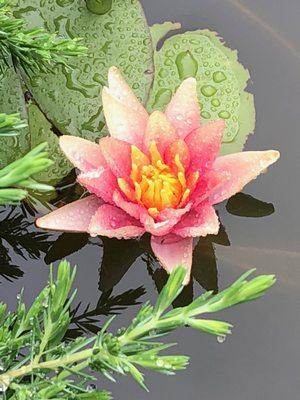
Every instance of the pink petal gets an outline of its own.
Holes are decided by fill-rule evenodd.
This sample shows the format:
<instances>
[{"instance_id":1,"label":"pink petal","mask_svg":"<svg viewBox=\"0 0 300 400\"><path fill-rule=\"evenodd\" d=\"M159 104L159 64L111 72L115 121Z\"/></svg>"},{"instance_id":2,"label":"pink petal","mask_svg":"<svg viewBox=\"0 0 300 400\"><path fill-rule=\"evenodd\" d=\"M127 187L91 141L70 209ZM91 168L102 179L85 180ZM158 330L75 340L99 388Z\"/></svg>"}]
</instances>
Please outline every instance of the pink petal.
<instances>
[{"instance_id":1,"label":"pink petal","mask_svg":"<svg viewBox=\"0 0 300 400\"><path fill-rule=\"evenodd\" d=\"M113 203L113 195L114 191L118 188L117 180L115 176L108 167L102 168L84 173L79 174L76 180L90 192L100 197L106 202Z\"/></svg>"},{"instance_id":2,"label":"pink petal","mask_svg":"<svg viewBox=\"0 0 300 400\"><path fill-rule=\"evenodd\" d=\"M122 103L110 93L109 89L104 87L102 93L103 110L108 128L111 136L117 139L123 140L129 143L137 146L141 146L143 142L143 135L146 129L147 119L144 114Z\"/></svg>"},{"instance_id":3,"label":"pink petal","mask_svg":"<svg viewBox=\"0 0 300 400\"><path fill-rule=\"evenodd\" d=\"M154 253L158 259L165 270L170 274L174 268L178 266L184 266L187 270L187 274L184 281L185 285L189 283L192 263L192 254L193 250L192 245L193 241L191 237L186 238L182 238L172 234L170 235L157 238L159 237L151 236L151 246Z\"/></svg>"},{"instance_id":4,"label":"pink petal","mask_svg":"<svg viewBox=\"0 0 300 400\"><path fill-rule=\"evenodd\" d=\"M110 94L126 106L134 110L141 115L144 115L144 119L147 120L148 118L148 114L147 112L125 80L120 71L115 67L111 67L108 72L108 78L109 90Z\"/></svg>"},{"instance_id":5,"label":"pink petal","mask_svg":"<svg viewBox=\"0 0 300 400\"><path fill-rule=\"evenodd\" d=\"M166 150L164 155L164 159L165 163L171 167L173 171L177 172L178 168L175 162L175 159L176 155L180 155L179 156L180 161L186 170L187 170L190 164L190 155L188 147L185 142L184 140L180 139L172 143L171 144Z\"/></svg>"},{"instance_id":6,"label":"pink petal","mask_svg":"<svg viewBox=\"0 0 300 400\"><path fill-rule=\"evenodd\" d=\"M200 126L200 108L199 106L196 88L197 84L196 80L193 78L189 78L184 81L181 84L174 95L171 101L167 107L165 112L172 124L176 129L178 135L183 138L192 131L196 129Z\"/></svg>"},{"instance_id":7,"label":"pink petal","mask_svg":"<svg viewBox=\"0 0 300 400\"><path fill-rule=\"evenodd\" d=\"M145 213L145 212L148 214L147 210L143 206L136 203L131 202L126 199L125 198L120 192L116 190L113 195L113 198L115 205L123 210L132 217L138 220L140 220L141 215Z\"/></svg>"},{"instance_id":8,"label":"pink petal","mask_svg":"<svg viewBox=\"0 0 300 400\"><path fill-rule=\"evenodd\" d=\"M166 209L161 211L156 221L150 216L146 208L141 205L131 202L125 199L119 191L115 191L113 198L116 205L123 210L128 214L141 222L144 227L146 231L156 236L163 236L169 233L175 225L179 222L183 215L187 213L191 208L191 203L187 204L185 208L179 209Z\"/></svg>"},{"instance_id":9,"label":"pink petal","mask_svg":"<svg viewBox=\"0 0 300 400\"><path fill-rule=\"evenodd\" d=\"M105 161L102 155L99 147L96 143L74 136L63 135L59 139L60 147L74 166L85 172L97 168L102 167Z\"/></svg>"},{"instance_id":10,"label":"pink petal","mask_svg":"<svg viewBox=\"0 0 300 400\"><path fill-rule=\"evenodd\" d=\"M149 215L147 211L140 215L140 221L144 226L146 231L150 233L155 236L164 236L171 232L176 224L180 221L183 216L189 211L191 207L191 203L188 203L184 208L180 209L166 209L160 212L159 216L158 216L156 221Z\"/></svg>"},{"instance_id":11,"label":"pink petal","mask_svg":"<svg viewBox=\"0 0 300 400\"><path fill-rule=\"evenodd\" d=\"M150 145L153 141L157 144L158 149L162 155L164 153L165 149L178 138L177 134L175 133L175 129L167 118L162 112L158 111L154 111L150 116L148 122L144 138L144 141L146 149L149 149Z\"/></svg>"},{"instance_id":12,"label":"pink petal","mask_svg":"<svg viewBox=\"0 0 300 400\"><path fill-rule=\"evenodd\" d=\"M139 222L135 219L131 217L122 210L114 206L108 204L104 204L97 210L96 214L92 218L88 230L91 236L101 235L102 236L106 236L112 238L114 237L120 239L122 238L127 239L138 237L142 235L145 231Z\"/></svg>"},{"instance_id":13,"label":"pink petal","mask_svg":"<svg viewBox=\"0 0 300 400\"><path fill-rule=\"evenodd\" d=\"M130 176L131 168L131 146L127 143L123 141L110 137L105 137L100 139L99 144L102 153L108 165L113 173L117 177L124 177L126 178Z\"/></svg>"},{"instance_id":14,"label":"pink petal","mask_svg":"<svg viewBox=\"0 0 300 400\"><path fill-rule=\"evenodd\" d=\"M92 217L96 212L99 207L103 204L103 201L97 197L92 195L76 201L66 205L36 220L36 226L43 229L52 230L72 232L87 232Z\"/></svg>"},{"instance_id":15,"label":"pink petal","mask_svg":"<svg viewBox=\"0 0 300 400\"><path fill-rule=\"evenodd\" d=\"M201 127L188 135L185 139L185 141L189 149L190 155L190 167L189 172L199 171L200 174L210 167L215 160L219 153L221 145L224 130L225 126L224 120L220 119L222 120L213 121L201 126Z\"/></svg>"},{"instance_id":16,"label":"pink petal","mask_svg":"<svg viewBox=\"0 0 300 400\"><path fill-rule=\"evenodd\" d=\"M173 230L174 233L182 237L192 237L205 236L209 234L217 234L219 230L219 222L218 217L214 209L211 205L206 204L202 204L199 208L193 209L186 215L180 221Z\"/></svg>"},{"instance_id":17,"label":"pink petal","mask_svg":"<svg viewBox=\"0 0 300 400\"><path fill-rule=\"evenodd\" d=\"M198 207L201 203L205 201L211 204L211 200L213 197L220 189L230 178L225 172L220 172L216 173L215 171L210 171L204 174L199 180L198 184L197 184L195 189L190 196L190 200L194 202L194 208Z\"/></svg>"},{"instance_id":18,"label":"pink petal","mask_svg":"<svg viewBox=\"0 0 300 400\"><path fill-rule=\"evenodd\" d=\"M267 151L253 151L237 153L224 156L217 158L213 166L213 171L218 177L218 174L226 174L228 178L218 189L211 198L211 202L214 204L219 203L228 198L241 191L245 185L254 179L268 167L276 161L277 161L280 156L280 152L273 150Z\"/></svg>"}]
</instances>

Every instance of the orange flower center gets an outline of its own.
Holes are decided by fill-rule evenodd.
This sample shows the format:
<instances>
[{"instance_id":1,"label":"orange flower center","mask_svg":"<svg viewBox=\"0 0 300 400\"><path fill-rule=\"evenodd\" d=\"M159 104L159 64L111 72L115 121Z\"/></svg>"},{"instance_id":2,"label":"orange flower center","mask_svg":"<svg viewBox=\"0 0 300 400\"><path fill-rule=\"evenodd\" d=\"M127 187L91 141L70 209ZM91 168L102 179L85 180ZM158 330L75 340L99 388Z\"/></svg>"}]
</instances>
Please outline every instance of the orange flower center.
<instances>
[{"instance_id":1,"label":"orange flower center","mask_svg":"<svg viewBox=\"0 0 300 400\"><path fill-rule=\"evenodd\" d=\"M131 154L132 168L130 176L134 189L131 188L127 181L121 178L117 179L120 188L129 199L144 205L148 210L149 214L155 217L163 210L167 208L178 208L184 205L190 194L191 190L187 184L185 169L181 162L178 154L175 155L174 162L177 170L171 169L169 165L165 164L155 142L152 142L150 146L150 159L135 146L131 146ZM199 174L195 173L194 180L198 180Z\"/></svg>"}]
</instances>

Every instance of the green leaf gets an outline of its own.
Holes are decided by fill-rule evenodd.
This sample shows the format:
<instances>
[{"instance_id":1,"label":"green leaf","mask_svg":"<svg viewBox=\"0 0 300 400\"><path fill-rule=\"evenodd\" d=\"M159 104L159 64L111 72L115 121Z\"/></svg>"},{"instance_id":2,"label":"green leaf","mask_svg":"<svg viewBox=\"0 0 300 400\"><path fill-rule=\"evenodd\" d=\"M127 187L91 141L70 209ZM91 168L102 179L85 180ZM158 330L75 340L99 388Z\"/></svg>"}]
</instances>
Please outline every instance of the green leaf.
<instances>
[{"instance_id":1,"label":"green leaf","mask_svg":"<svg viewBox=\"0 0 300 400\"><path fill-rule=\"evenodd\" d=\"M24 121L20 120L19 115L20 114L6 114L0 113L0 136L15 136L17 135L19 130L23 128L27 127L27 123Z\"/></svg>"},{"instance_id":2,"label":"green leaf","mask_svg":"<svg viewBox=\"0 0 300 400\"><path fill-rule=\"evenodd\" d=\"M14 15L25 19L30 27L37 26L45 26L49 32L56 32L63 37L70 38L80 37L84 39L80 42L89 49L87 56L78 58L74 57L69 61L72 69L61 66L55 67L52 74L37 74L27 82L36 102L49 119L62 133L80 136L93 140L104 134L104 122L100 95L102 87L106 85L108 67L115 65L123 71L129 83L143 102L145 102L153 79L152 72L153 68L152 47L150 33L141 6L137 0L113 0L110 11L102 15L93 14L87 9L85 1L68 1L44 2L42 8L39 0L15 0L16 4Z\"/></svg>"},{"instance_id":3,"label":"green leaf","mask_svg":"<svg viewBox=\"0 0 300 400\"><path fill-rule=\"evenodd\" d=\"M4 69L3 73L0 72L0 88L1 108L0 112L9 114L18 113L20 114L21 119L27 120L27 112L22 89L19 77L15 72L12 66L9 68ZM30 144L29 131L28 127L24 127L18 131L20 135L16 136L5 137L1 136L0 141L1 145L0 150L0 168L5 166L11 162L14 161L22 156L30 150Z\"/></svg>"},{"instance_id":4,"label":"green leaf","mask_svg":"<svg viewBox=\"0 0 300 400\"><path fill-rule=\"evenodd\" d=\"M52 131L52 126L36 105L30 104L28 107L28 117L30 133L31 147L33 148L39 144L45 142L49 143L47 149L53 162L53 165L45 170L34 175L34 179L35 179L41 182L46 182L50 184L56 184L65 176L70 172L73 166L67 159L62 151L60 150L58 137Z\"/></svg>"},{"instance_id":5,"label":"green leaf","mask_svg":"<svg viewBox=\"0 0 300 400\"><path fill-rule=\"evenodd\" d=\"M177 267L174 271L170 276L166 284L160 293L155 306L154 310L154 314L160 316L172 303L179 295L183 288L182 284L185 276L187 272L184 267Z\"/></svg>"},{"instance_id":6,"label":"green leaf","mask_svg":"<svg viewBox=\"0 0 300 400\"><path fill-rule=\"evenodd\" d=\"M175 35L165 41L161 49L155 52L154 56L155 74L154 82L148 103L149 110L164 109L182 80L192 76L196 78L198 83L198 92L203 123L222 118L226 121L226 128L223 139L222 154L241 151L248 135L254 130L255 122L255 113L253 96L245 90L249 77L249 73L238 61L237 52L226 47L214 32L207 30L198 30ZM154 43L157 43L158 27L154 25Z\"/></svg>"}]
</instances>

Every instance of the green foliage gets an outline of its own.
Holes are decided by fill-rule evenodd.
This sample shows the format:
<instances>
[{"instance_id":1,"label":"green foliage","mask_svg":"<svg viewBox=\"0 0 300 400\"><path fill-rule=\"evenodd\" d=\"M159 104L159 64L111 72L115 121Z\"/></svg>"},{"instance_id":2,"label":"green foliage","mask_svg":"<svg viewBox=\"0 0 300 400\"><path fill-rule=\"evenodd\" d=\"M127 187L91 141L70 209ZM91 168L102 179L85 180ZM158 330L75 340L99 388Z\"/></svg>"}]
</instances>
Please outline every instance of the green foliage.
<instances>
[{"instance_id":1,"label":"green foliage","mask_svg":"<svg viewBox=\"0 0 300 400\"><path fill-rule=\"evenodd\" d=\"M3 136L15 136L19 133L17 132L28 125L25 121L21 120L19 114L1 114L0 112L0 137Z\"/></svg>"},{"instance_id":2,"label":"green foliage","mask_svg":"<svg viewBox=\"0 0 300 400\"><path fill-rule=\"evenodd\" d=\"M67 65L66 58L76 55L83 55L87 49L80 44L80 39L63 39L59 40L55 34L50 34L42 28L35 28L28 29L24 20L14 18L12 14L7 0L0 0L0 65L5 64L9 66L11 60L15 67L22 67L25 72L29 73L35 71L48 71L53 64L58 63Z\"/></svg>"},{"instance_id":3,"label":"green foliage","mask_svg":"<svg viewBox=\"0 0 300 400\"><path fill-rule=\"evenodd\" d=\"M51 186L39 183L34 180L32 176L42 171L52 165L52 161L47 158L46 143L42 143L20 159L19 159L8 165L0 170L0 205L11 204L16 204L27 196L27 189L42 191L54 190Z\"/></svg>"},{"instance_id":4,"label":"green foliage","mask_svg":"<svg viewBox=\"0 0 300 400\"><path fill-rule=\"evenodd\" d=\"M0 384L8 399L24 399L32 397L38 399L74 398L79 399L110 399L109 394L86 384L90 381L96 379L88 370L96 371L114 381L115 374L129 374L145 389L144 377L140 371L140 367L171 375L187 367L188 357L180 355L165 355L163 352L174 345L157 341L160 337L186 325L213 335L228 335L232 326L226 322L196 318L202 314L213 313L262 296L276 281L273 275L259 276L251 280L246 280L253 270L243 275L232 285L215 296L210 292L205 293L187 306L169 310L170 304L182 292L185 273L184 267L179 267L174 270L160 294L155 306L145 303L127 328L121 328L115 335L107 331L114 317L109 319L97 335L90 337L81 337L69 342L62 340L71 322L69 309L75 294L71 289L75 274L68 262L62 261L59 265L55 280L51 268L49 283L38 295L28 310L23 302L21 294L18 298L18 305L15 313L7 313L5 304L0 303L0 360L2 367L0 378Z\"/></svg>"},{"instance_id":5,"label":"green foliage","mask_svg":"<svg viewBox=\"0 0 300 400\"><path fill-rule=\"evenodd\" d=\"M30 134L30 144L32 149L41 143L47 142L47 148L53 162L53 164L46 169L34 175L34 179L53 185L57 183L70 172L73 166L67 159L61 150L59 144L59 140L56 134L52 130L52 126L38 107L34 104L30 104L27 109L28 111L28 119Z\"/></svg>"},{"instance_id":6,"label":"green foliage","mask_svg":"<svg viewBox=\"0 0 300 400\"><path fill-rule=\"evenodd\" d=\"M27 21L30 28L37 26L46 26L50 33L56 32L64 38L83 37L82 44L88 48L87 55L83 57L73 57L70 61L71 70L61 66L54 67L51 74L39 73L25 80L38 105L48 118L61 133L75 135L94 140L104 134L104 119L101 102L101 88L107 84L107 74L108 68L114 65L122 70L128 81L142 101L146 102L153 78L153 53L150 32L145 19L143 11L138 0L114 0L109 11L102 15L98 15L89 11L84 0L78 1L68 1L44 2L42 8L39 0L15 0L14 15Z\"/></svg>"},{"instance_id":7,"label":"green foliage","mask_svg":"<svg viewBox=\"0 0 300 400\"><path fill-rule=\"evenodd\" d=\"M11 66L11 68L7 67L2 74L0 71L0 88L1 108L1 112L7 114L19 114L21 119L27 122L27 126L28 124L28 120L26 106L20 80L17 74ZM0 168L3 167L24 155L30 151L30 144L29 131L28 126L24 127L18 130L18 136L0 136Z\"/></svg>"},{"instance_id":8,"label":"green foliage","mask_svg":"<svg viewBox=\"0 0 300 400\"><path fill-rule=\"evenodd\" d=\"M207 30L197 30L175 35L164 41L160 50L156 50L154 54L155 74L154 82L148 103L148 109L164 109L181 81L191 76L196 78L198 83L198 95L200 100L201 114L203 123L221 118L226 121L226 129L223 139L222 153L241 151L248 135L254 130L255 120L255 113L253 96L244 90L250 77L248 72L238 61L237 52L227 48L214 32ZM170 30L178 29L178 24L165 23L161 25L157 24L151 28L154 45Z\"/></svg>"}]
</instances>

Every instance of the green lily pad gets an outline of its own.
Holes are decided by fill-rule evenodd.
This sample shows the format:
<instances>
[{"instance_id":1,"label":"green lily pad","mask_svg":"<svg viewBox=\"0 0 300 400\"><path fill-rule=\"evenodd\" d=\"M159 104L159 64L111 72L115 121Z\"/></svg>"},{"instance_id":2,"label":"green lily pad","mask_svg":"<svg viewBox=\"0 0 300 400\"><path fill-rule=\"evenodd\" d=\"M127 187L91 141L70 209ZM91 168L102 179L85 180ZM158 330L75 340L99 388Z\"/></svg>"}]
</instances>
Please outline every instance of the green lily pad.
<instances>
[{"instance_id":1,"label":"green lily pad","mask_svg":"<svg viewBox=\"0 0 300 400\"><path fill-rule=\"evenodd\" d=\"M103 86L107 84L107 72L109 67L114 65L120 68L139 97L141 101L146 102L153 78L153 52L150 32L145 19L140 3L136 0L113 0L111 9L103 15L94 14L87 9L85 0L45 1L41 7L41 0L15 0L14 15L23 18L28 22L28 27L41 26L51 32L56 32L63 37L73 38L78 37L83 38L82 44L88 48L88 54L83 57L73 57L70 61L72 69L68 69L64 66L55 67L52 74L46 73L35 74L33 78L27 82L36 102L47 117L62 133L75 135L94 140L105 133L100 93Z\"/></svg>"},{"instance_id":2,"label":"green lily pad","mask_svg":"<svg viewBox=\"0 0 300 400\"><path fill-rule=\"evenodd\" d=\"M27 119L26 107L22 90L19 78L12 67L10 68L6 68L0 76L0 84L1 112L9 114L14 113L20 113L22 119ZM1 136L0 141L1 145L0 150L0 169L16 159L20 157L30 150L30 140L27 126L19 131L19 135L12 137L7 137Z\"/></svg>"},{"instance_id":3,"label":"green lily pad","mask_svg":"<svg viewBox=\"0 0 300 400\"><path fill-rule=\"evenodd\" d=\"M26 105L19 77L11 66L5 70L3 75L0 76L0 95L3 100L1 111L6 113L19 112L22 118L28 122L28 126L20 130L17 136L11 137L1 137L0 158L0 166L1 168L23 156L33 148L43 142L48 142L48 149L50 158L54 161L54 165L34 176L38 181L50 184L54 184L61 180L73 167L67 160L61 151L58 144L58 138L51 130L52 126L35 104Z\"/></svg>"},{"instance_id":4,"label":"green lily pad","mask_svg":"<svg viewBox=\"0 0 300 400\"><path fill-rule=\"evenodd\" d=\"M34 148L39 144L44 142L48 142L48 150L50 157L54 162L52 166L45 170L35 175L34 178L38 181L54 185L70 172L73 166L67 159L62 151L60 150L58 137L52 132L52 126L43 114L35 104L30 104L28 107L28 118L30 133L31 147Z\"/></svg>"},{"instance_id":5,"label":"green lily pad","mask_svg":"<svg viewBox=\"0 0 300 400\"><path fill-rule=\"evenodd\" d=\"M155 75L154 82L147 108L151 111L155 109L164 109L182 80L192 76L198 80L198 92L202 118L203 122L223 118L226 122L226 128L223 139L222 154L241 151L249 133L253 132L255 125L255 112L253 95L245 91L250 76L248 71L238 62L237 52L226 47L214 32L207 30L199 30L175 35L165 41L160 50L156 50L154 55ZM165 34L167 30L156 25L151 28L155 44ZM174 29L174 24L170 23L169 28ZM168 28L167 24L163 28Z\"/></svg>"}]
</instances>

